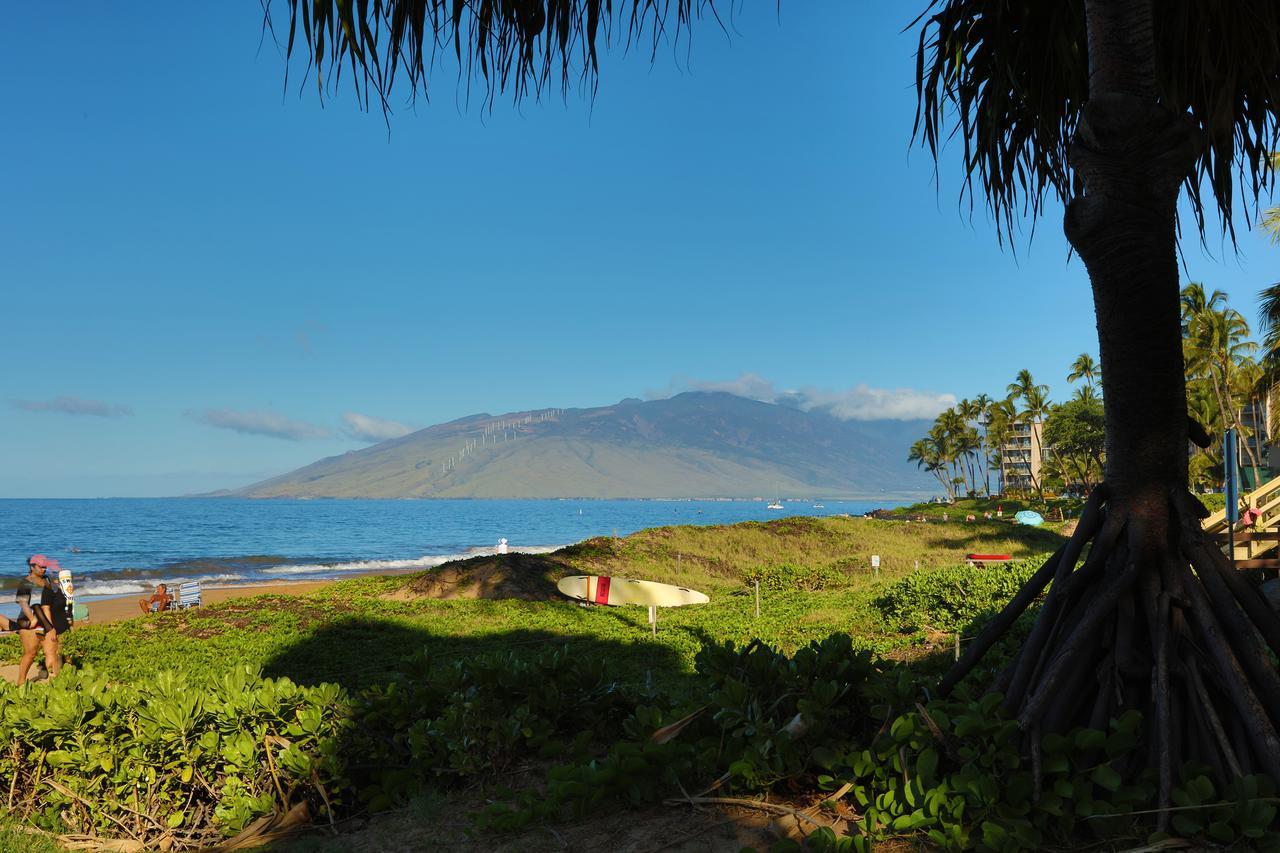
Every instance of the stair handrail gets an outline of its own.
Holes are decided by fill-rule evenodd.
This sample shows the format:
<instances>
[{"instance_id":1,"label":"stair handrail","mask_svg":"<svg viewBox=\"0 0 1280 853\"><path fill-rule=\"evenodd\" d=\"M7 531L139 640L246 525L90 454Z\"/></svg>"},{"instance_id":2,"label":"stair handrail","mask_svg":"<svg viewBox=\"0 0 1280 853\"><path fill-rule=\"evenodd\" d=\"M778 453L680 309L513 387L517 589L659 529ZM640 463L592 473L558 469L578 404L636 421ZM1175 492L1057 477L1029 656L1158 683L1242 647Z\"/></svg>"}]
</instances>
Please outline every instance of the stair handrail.
<instances>
[{"instance_id":1,"label":"stair handrail","mask_svg":"<svg viewBox=\"0 0 1280 853\"><path fill-rule=\"evenodd\" d=\"M1257 509L1261 512L1260 523L1265 526L1267 522L1280 515L1280 476L1277 476L1241 498L1243 504L1251 508ZM1213 513L1203 520L1202 527L1206 532L1217 532L1227 528L1225 508Z\"/></svg>"}]
</instances>

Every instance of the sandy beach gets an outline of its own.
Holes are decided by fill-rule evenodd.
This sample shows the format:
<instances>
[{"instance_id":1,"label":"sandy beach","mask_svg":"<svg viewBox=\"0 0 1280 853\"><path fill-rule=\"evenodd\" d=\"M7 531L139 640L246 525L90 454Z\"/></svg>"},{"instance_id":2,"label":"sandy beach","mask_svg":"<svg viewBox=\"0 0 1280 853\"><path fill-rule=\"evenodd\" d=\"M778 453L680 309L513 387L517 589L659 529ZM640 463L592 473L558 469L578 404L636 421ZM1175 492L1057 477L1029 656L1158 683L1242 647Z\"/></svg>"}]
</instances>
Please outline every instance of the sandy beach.
<instances>
[{"instance_id":1,"label":"sandy beach","mask_svg":"<svg viewBox=\"0 0 1280 853\"><path fill-rule=\"evenodd\" d=\"M254 584L230 586L207 587L202 590L203 604L213 604L240 597L271 594L276 595L293 595L304 594L334 583L334 579L321 581L287 582L268 584ZM141 594L95 600L87 603L90 614L89 621L81 624L90 625L110 623L133 618L144 618L138 603Z\"/></svg>"}]
</instances>

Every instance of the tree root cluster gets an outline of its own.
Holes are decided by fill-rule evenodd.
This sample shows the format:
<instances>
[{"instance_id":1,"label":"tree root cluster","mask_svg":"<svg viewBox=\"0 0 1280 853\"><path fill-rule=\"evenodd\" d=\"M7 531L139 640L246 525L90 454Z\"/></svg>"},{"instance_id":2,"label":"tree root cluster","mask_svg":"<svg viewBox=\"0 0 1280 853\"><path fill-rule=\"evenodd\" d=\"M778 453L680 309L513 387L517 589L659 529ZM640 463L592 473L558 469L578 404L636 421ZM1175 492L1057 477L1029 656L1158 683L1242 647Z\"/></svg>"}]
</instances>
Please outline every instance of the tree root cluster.
<instances>
[{"instance_id":1,"label":"tree root cluster","mask_svg":"<svg viewBox=\"0 0 1280 853\"><path fill-rule=\"evenodd\" d=\"M1271 655L1280 656L1280 620L1257 589L1203 533L1200 521L1209 513L1185 489L1174 489L1161 513L1137 512L1109 500L1110 490L1104 483L1091 494L1075 532L988 625L942 682L942 694L950 692L975 666L1034 600L1049 588L1028 638L990 689L1004 695L1004 712L1017 719L1034 762L1041 736L1083 726L1105 730L1110 719L1134 708L1142 712L1146 727L1146 752L1134 751L1122 773L1128 777L1147 766L1157 770L1160 808L1168 808L1178 767L1189 759L1208 765L1221 782L1258 771L1280 781L1280 677Z\"/></svg>"}]
</instances>

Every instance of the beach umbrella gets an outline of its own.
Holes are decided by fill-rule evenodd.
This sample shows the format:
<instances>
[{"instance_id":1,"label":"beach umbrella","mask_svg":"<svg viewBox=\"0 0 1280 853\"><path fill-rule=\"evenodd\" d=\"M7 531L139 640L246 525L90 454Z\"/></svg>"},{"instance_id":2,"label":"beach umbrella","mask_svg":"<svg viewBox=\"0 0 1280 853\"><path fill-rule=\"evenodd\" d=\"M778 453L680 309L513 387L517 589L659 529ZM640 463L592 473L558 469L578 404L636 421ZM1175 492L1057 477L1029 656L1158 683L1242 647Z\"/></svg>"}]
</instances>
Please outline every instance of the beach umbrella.
<instances>
[{"instance_id":1,"label":"beach umbrella","mask_svg":"<svg viewBox=\"0 0 1280 853\"><path fill-rule=\"evenodd\" d=\"M1023 510L1015 514L1014 518L1017 523L1030 526L1038 526L1044 522L1044 518L1039 513L1028 510Z\"/></svg>"}]
</instances>

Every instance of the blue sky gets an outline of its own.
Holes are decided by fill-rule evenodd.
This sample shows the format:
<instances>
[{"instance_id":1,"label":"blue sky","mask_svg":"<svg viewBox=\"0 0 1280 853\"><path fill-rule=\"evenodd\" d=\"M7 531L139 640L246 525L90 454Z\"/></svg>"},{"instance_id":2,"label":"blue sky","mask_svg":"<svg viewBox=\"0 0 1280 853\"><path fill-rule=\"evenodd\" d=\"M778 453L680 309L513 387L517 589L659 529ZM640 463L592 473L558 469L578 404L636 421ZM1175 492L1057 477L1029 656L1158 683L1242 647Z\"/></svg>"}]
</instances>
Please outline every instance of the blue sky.
<instances>
[{"instance_id":1,"label":"blue sky","mask_svg":"<svg viewBox=\"0 0 1280 853\"><path fill-rule=\"evenodd\" d=\"M73 16L45 3L10 8L0 37L1 161L6 164L0 219L0 274L10 337L0 382L0 497L175 494L238 485L352 448L396 425L423 426L477 412L595 405L723 382L758 394L801 388L856 415L914 413L950 396L1000 392L1021 367L1065 397L1067 365L1079 351L1096 351L1092 305L1082 265L1069 261L1058 210L1051 209L1032 244L1001 250L988 219L959 205L957 157L946 157L937 187L928 153L911 147L913 51L907 6L823 1L748 8L730 38L705 22L695 29L692 51L607 56L597 98L469 106L452 70L435 75L432 101L397 107L389 122L359 110L345 91L320 103L313 86L283 90L284 60L261 36L259 4L83 4ZM1188 277L1222 289L1252 319L1256 292L1274 279L1278 250L1246 233L1236 257L1211 234L1212 256L1192 241L1185 248Z\"/></svg>"}]
</instances>

